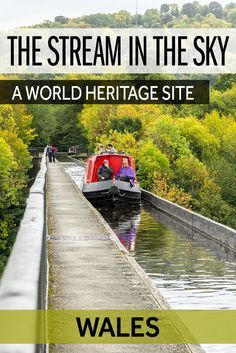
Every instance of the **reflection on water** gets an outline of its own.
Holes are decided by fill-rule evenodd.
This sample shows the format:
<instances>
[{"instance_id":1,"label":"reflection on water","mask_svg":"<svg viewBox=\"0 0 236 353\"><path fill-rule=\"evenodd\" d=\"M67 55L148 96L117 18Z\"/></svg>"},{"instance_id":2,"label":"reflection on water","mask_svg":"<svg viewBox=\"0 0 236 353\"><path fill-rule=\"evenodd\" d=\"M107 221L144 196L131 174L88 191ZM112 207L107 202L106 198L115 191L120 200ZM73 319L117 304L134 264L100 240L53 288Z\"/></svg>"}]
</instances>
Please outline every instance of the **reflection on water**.
<instances>
[{"instance_id":1,"label":"reflection on water","mask_svg":"<svg viewBox=\"0 0 236 353\"><path fill-rule=\"evenodd\" d=\"M109 209L101 208L99 211L126 247L130 251L141 266L150 277L174 309L236 309L236 256L223 247L190 230L167 216L145 204L141 208L135 209L129 208ZM202 345L206 352L236 353L236 345ZM81 177L81 167L75 165L66 167L67 172L75 179Z\"/></svg>"},{"instance_id":2,"label":"reflection on water","mask_svg":"<svg viewBox=\"0 0 236 353\"><path fill-rule=\"evenodd\" d=\"M112 228L121 242L126 248L128 250L132 253L134 252L135 248L137 229L139 227L141 218L140 213L140 208L135 207L135 208L130 207L129 210L124 211L124 209L119 207L120 208L106 208L98 208L98 210L102 215L105 219L109 219L109 224L112 225Z\"/></svg>"}]
</instances>

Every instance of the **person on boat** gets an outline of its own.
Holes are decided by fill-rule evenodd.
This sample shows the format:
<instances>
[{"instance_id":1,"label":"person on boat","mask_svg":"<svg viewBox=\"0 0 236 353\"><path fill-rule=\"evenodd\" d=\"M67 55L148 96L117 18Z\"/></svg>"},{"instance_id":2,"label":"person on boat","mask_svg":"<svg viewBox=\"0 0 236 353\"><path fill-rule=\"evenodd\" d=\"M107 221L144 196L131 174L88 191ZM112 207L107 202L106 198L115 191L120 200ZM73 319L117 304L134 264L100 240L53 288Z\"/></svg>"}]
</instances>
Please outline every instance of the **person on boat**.
<instances>
[{"instance_id":1,"label":"person on boat","mask_svg":"<svg viewBox=\"0 0 236 353\"><path fill-rule=\"evenodd\" d=\"M132 167L130 166L129 165L128 158L123 158L122 162L122 166L119 170L116 176L116 179L122 181L129 182L131 187L133 187L135 184L135 173Z\"/></svg>"},{"instance_id":2,"label":"person on boat","mask_svg":"<svg viewBox=\"0 0 236 353\"><path fill-rule=\"evenodd\" d=\"M112 176L114 172L112 168L109 164L109 161L105 159L103 162L103 164L98 168L98 172L97 173L99 181L103 181L112 179Z\"/></svg>"},{"instance_id":3,"label":"person on boat","mask_svg":"<svg viewBox=\"0 0 236 353\"><path fill-rule=\"evenodd\" d=\"M103 154L107 152L106 149L107 148L103 148L105 147L101 144L99 146L99 151L98 152L99 154Z\"/></svg>"},{"instance_id":4,"label":"person on boat","mask_svg":"<svg viewBox=\"0 0 236 353\"><path fill-rule=\"evenodd\" d=\"M108 144L107 147L107 151L109 154L113 154L117 152L116 149L111 145L113 144Z\"/></svg>"}]
</instances>

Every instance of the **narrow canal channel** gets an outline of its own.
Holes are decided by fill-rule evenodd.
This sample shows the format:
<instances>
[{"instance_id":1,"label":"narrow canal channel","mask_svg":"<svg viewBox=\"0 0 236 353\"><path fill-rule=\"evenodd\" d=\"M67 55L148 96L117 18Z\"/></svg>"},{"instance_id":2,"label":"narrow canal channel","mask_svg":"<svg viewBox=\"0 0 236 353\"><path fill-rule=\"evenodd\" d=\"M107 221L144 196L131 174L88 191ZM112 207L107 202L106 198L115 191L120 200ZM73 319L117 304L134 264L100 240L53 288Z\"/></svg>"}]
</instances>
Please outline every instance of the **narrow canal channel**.
<instances>
[{"instance_id":1,"label":"narrow canal channel","mask_svg":"<svg viewBox=\"0 0 236 353\"><path fill-rule=\"evenodd\" d=\"M122 242L149 276L166 299L174 309L236 309L236 256L217 244L203 237L188 230L165 215L145 203L139 208L134 209L130 208L99 208L98 210ZM79 187L81 187L84 169L75 163L61 162L66 171L76 182ZM236 345L202 345L206 352L223 353L236 353Z\"/></svg>"}]
</instances>

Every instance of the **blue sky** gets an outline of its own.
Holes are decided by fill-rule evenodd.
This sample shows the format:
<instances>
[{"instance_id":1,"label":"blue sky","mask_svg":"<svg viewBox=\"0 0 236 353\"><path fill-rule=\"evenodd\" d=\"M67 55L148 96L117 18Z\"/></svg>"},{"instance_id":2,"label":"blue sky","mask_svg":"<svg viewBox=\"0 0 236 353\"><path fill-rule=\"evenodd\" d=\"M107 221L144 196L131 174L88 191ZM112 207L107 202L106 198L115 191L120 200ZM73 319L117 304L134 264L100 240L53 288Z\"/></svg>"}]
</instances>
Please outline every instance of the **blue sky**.
<instances>
[{"instance_id":1,"label":"blue sky","mask_svg":"<svg viewBox=\"0 0 236 353\"><path fill-rule=\"evenodd\" d=\"M39 23L46 19L53 20L56 15L63 15L69 17L78 17L84 14L87 14L99 12L115 12L124 9L134 13L136 5L136 0L85 0L10 0L1 0L0 21L0 29L6 29L24 25L30 25ZM177 3L181 5L192 0L175 0L169 1L147 0L138 0L138 7L139 13L143 13L147 8L159 8L162 3ZM221 0L219 1L223 6L233 0ZM199 2L203 4L210 2L212 0L200 0Z\"/></svg>"}]
</instances>

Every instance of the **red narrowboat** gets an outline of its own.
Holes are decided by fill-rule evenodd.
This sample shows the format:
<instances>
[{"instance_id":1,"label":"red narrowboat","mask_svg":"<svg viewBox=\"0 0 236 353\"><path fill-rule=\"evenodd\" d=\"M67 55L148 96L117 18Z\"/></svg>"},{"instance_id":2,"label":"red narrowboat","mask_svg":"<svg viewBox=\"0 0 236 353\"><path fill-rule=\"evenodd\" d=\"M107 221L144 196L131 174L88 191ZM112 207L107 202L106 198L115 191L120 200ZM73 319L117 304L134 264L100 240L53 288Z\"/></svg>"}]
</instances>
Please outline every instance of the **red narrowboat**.
<instances>
[{"instance_id":1,"label":"red narrowboat","mask_svg":"<svg viewBox=\"0 0 236 353\"><path fill-rule=\"evenodd\" d=\"M133 157L129 155L115 153L111 154L107 153L92 155L87 161L83 186L82 191L86 198L93 204L97 204L106 206L126 203L134 205L140 204L141 196L141 190L139 185L136 180L135 165Z\"/></svg>"}]
</instances>

